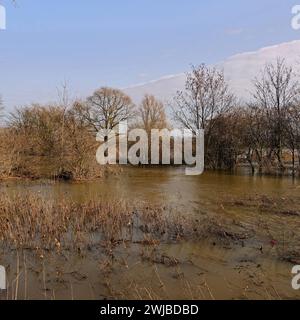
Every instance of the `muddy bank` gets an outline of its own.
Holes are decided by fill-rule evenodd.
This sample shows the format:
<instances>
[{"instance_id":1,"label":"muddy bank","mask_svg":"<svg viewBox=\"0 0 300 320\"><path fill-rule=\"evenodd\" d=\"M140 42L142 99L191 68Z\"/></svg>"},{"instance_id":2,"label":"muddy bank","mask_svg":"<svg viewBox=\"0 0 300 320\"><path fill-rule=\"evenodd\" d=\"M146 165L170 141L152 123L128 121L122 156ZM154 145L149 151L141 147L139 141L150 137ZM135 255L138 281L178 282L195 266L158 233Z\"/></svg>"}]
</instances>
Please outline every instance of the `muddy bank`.
<instances>
[{"instance_id":1,"label":"muddy bank","mask_svg":"<svg viewBox=\"0 0 300 320\"><path fill-rule=\"evenodd\" d=\"M254 249L244 248L237 250L225 249L204 242L200 244L183 243L170 246L166 245L157 247L136 245L115 247L113 257L95 250L82 255L66 252L64 254L50 253L38 256L32 252L24 251L12 252L8 256L1 254L1 259L5 261L8 272L8 289L2 299L150 299L285 299L300 298L299 293L293 290L290 285L290 269L288 265L283 263L275 264L270 260L257 254Z\"/></svg>"},{"instance_id":2,"label":"muddy bank","mask_svg":"<svg viewBox=\"0 0 300 320\"><path fill-rule=\"evenodd\" d=\"M272 254L275 258L295 264L300 264L300 236L299 232L300 228L300 196L288 197L275 197L257 194L252 196L248 196L244 198L234 199L229 199L222 204L224 210L234 208L235 210L238 208L246 208L250 214L250 212L254 212L257 214L251 218L254 227L255 237L261 244L261 248L262 252L269 244L272 248Z\"/></svg>"},{"instance_id":3,"label":"muddy bank","mask_svg":"<svg viewBox=\"0 0 300 320\"><path fill-rule=\"evenodd\" d=\"M300 298L299 293L291 289L291 268L299 259L299 239L296 232L292 233L295 224L283 233L281 211L274 211L274 201L270 198L261 200L263 208L257 198L231 199L219 205L219 209L214 212L193 215L170 207L139 202L94 200L78 203L68 199L58 202L30 193L12 196L2 193L0 197L1 264L6 266L8 274L8 288L2 299L215 299L281 299ZM232 215L230 210L239 206L244 206L251 210L259 208L256 223L238 220ZM288 210L297 210L298 201L286 199L290 206ZM300 222L298 215L288 215L294 221ZM218 210L223 211L222 216Z\"/></svg>"}]
</instances>

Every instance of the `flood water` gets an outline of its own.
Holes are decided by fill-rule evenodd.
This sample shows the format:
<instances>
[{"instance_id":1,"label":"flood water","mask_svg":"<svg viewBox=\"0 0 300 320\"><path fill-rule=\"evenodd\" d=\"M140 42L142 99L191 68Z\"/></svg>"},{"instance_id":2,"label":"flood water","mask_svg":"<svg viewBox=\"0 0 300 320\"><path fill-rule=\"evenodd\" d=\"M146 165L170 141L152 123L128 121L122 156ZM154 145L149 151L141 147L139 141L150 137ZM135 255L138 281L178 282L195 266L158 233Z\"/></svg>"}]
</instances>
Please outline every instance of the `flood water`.
<instances>
[{"instance_id":1,"label":"flood water","mask_svg":"<svg viewBox=\"0 0 300 320\"><path fill-rule=\"evenodd\" d=\"M193 212L193 209L206 210L218 203L229 198L259 195L265 195L277 197L300 197L300 179L293 179L289 177L257 176L248 175L247 171L234 174L219 172L207 172L200 176L186 176L183 168L133 168L127 167L120 174L109 176L100 180L87 182L77 183L25 182L16 181L6 182L0 185L0 190L13 193L27 190L31 190L47 197L56 199L68 197L76 201L86 201L87 199L102 198L108 199L117 197L127 199L141 200L169 204L176 206L183 206L188 213Z\"/></svg>"},{"instance_id":2,"label":"flood water","mask_svg":"<svg viewBox=\"0 0 300 320\"><path fill-rule=\"evenodd\" d=\"M161 246L159 254L174 257L182 262L179 266L154 265L140 260L140 251L148 249L135 246L117 248L120 259L115 264L112 271L108 272L101 265L102 256L95 251L83 258L69 253L67 259L49 256L41 265L32 263L28 272L27 287L20 281L19 298L76 299L101 299L106 298L147 299L151 298L182 299L279 299L300 298L300 292L292 289L291 284L292 278L291 271L293 264L275 257L275 249L263 235L250 240L241 246L217 246L208 239L199 243L166 244ZM244 172L233 174L214 172L207 172L201 176L185 176L183 168L152 168L125 168L120 174L107 177L101 180L81 183L21 182L10 181L1 184L1 191L11 194L30 190L48 199L59 199L68 197L75 201L83 202L89 199L108 199L123 198L133 202L137 200L154 203L162 203L177 210L185 215L215 215L221 218L229 218L262 234L266 225L270 229L273 237L281 237L283 232L289 247L300 248L291 233L300 233L300 216L273 214L262 215L261 211L254 205L239 205L237 200L261 197L269 197L280 202L287 198L300 200L300 181L296 179L264 176L252 176ZM2 254L0 262L8 267L9 277L12 282L15 278L16 252ZM30 253L26 253L27 265L31 260ZM53 274L63 274L60 282Z\"/></svg>"}]
</instances>

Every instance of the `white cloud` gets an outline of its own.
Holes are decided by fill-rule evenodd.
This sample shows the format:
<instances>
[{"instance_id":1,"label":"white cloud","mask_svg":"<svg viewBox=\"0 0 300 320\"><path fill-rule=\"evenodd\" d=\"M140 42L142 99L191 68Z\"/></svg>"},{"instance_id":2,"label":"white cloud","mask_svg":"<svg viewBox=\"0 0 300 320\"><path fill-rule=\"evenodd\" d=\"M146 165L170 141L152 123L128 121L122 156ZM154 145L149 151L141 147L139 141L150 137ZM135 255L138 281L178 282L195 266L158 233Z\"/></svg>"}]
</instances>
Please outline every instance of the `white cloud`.
<instances>
[{"instance_id":1,"label":"white cloud","mask_svg":"<svg viewBox=\"0 0 300 320\"><path fill-rule=\"evenodd\" d=\"M289 42L263 48L256 51L243 53L235 55L215 65L220 68L224 69L225 75L230 84L232 90L240 99L247 99L252 89L252 79L259 74L260 71L267 62L273 62L279 57L285 58L288 64L292 65L300 71L300 40ZM183 90L184 88L186 78L185 73L175 75L171 75L152 81L132 86L124 90L137 102L141 101L144 94L153 94L165 102L170 100L178 90Z\"/></svg>"}]
</instances>

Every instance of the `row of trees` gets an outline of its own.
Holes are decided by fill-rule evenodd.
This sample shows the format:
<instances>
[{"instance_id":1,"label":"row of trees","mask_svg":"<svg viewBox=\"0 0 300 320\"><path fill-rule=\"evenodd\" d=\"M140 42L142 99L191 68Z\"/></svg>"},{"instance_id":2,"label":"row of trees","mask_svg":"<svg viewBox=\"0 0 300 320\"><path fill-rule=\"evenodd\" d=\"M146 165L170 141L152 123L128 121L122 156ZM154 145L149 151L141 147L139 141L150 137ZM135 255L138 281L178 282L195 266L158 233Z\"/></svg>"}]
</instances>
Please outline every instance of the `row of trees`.
<instances>
[{"instance_id":1,"label":"row of trees","mask_svg":"<svg viewBox=\"0 0 300 320\"><path fill-rule=\"evenodd\" d=\"M287 66L283 59L278 59L276 63L266 65L260 76L253 81L254 88L251 102L242 106L231 92L222 71L202 65L193 68L187 76L185 91L178 92L170 105L172 119L168 120L164 104L148 94L137 108L129 96L117 89L101 88L85 100L71 102L65 85L59 95L59 104L48 106L34 105L18 109L8 117L6 127L2 129L0 143L2 158L2 168L6 168L5 173L11 175L26 175L39 176L46 167L50 175L61 177L90 178L101 174L95 160L95 152L96 148L95 135L100 129L115 129L120 121L128 120L133 126L143 128L150 134L151 129L170 128L174 123L195 132L199 129L205 129L206 166L215 169L233 169L241 163L247 163L253 171L268 172L275 170L284 171L288 166L294 175L300 167L300 85L291 67Z\"/></svg>"},{"instance_id":2,"label":"row of trees","mask_svg":"<svg viewBox=\"0 0 300 320\"><path fill-rule=\"evenodd\" d=\"M127 120L133 124L150 132L151 128L165 128L167 123L164 105L152 96L146 96L140 106L136 108L131 99L120 90L108 88L102 88L96 91L84 101L71 101L65 84L59 94L59 102L54 105L43 105L35 104L28 107L18 108L6 118L6 126L0 130L0 166L2 175L9 176L24 176L33 178L52 177L67 179L87 179L96 178L103 175L104 171L96 162L96 151L99 146L95 136L100 129L115 129L121 121Z\"/></svg>"},{"instance_id":3,"label":"row of trees","mask_svg":"<svg viewBox=\"0 0 300 320\"><path fill-rule=\"evenodd\" d=\"M266 65L260 76L253 80L254 88L251 101L242 107L229 89L223 73L213 68L208 68L204 65L194 69L188 76L186 84L186 91L178 93L173 110L175 120L191 130L204 129L206 142L206 165L215 169L223 168L228 169L234 169L240 162L247 161L254 173L256 169L260 172L272 173L274 170L282 172L289 168L293 175L300 168L300 84L293 68L288 66L283 59L278 58L276 63Z\"/></svg>"}]
</instances>

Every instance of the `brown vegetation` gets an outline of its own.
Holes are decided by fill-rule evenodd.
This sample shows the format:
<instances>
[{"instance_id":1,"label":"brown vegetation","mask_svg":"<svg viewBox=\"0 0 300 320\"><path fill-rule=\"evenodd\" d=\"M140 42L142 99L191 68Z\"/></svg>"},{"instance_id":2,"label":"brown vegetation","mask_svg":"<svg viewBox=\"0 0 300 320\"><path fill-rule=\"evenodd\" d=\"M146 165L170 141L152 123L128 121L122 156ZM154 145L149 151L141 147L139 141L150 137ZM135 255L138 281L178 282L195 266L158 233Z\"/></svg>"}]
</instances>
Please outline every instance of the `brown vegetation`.
<instances>
[{"instance_id":1,"label":"brown vegetation","mask_svg":"<svg viewBox=\"0 0 300 320\"><path fill-rule=\"evenodd\" d=\"M74 298L83 290L83 297L118 299L176 298L209 299L224 294L238 298L267 298L275 294L275 298L289 295L283 290L275 289L264 273L269 271L261 266L261 259L273 257L294 264L299 262L299 238L296 233L290 235L292 228L287 229L282 235L282 221L268 225L268 215L284 214L280 211L281 202L265 196L229 201L222 206L225 211L230 205L253 207L257 206L262 214L257 216L258 227L255 231L248 225L220 215L187 215L162 206L151 206L145 203L130 204L124 201L91 201L83 203L76 203L67 199L55 201L46 200L31 193L13 195L0 194L0 215L1 253L5 258L7 252L11 258L6 263L8 274L8 289L4 294L3 299L26 299L34 297L47 299ZM210 265L212 257L217 265L222 271L222 284L212 278L207 279L210 271L204 267L202 258L207 259L205 249L203 258L201 248L209 245L210 251L217 250L206 262ZM214 256L221 251L226 257L226 252L234 246L234 252L239 252L238 260L234 254L234 269L229 271L221 261L221 256ZM181 252L184 245L196 245L200 258L189 252ZM283 198L285 208L289 205L296 208L299 199L292 201ZM169 244L181 244L172 248L180 248L180 252L169 250ZM231 287L231 281L237 284ZM230 281L224 277L232 277Z\"/></svg>"},{"instance_id":2,"label":"brown vegetation","mask_svg":"<svg viewBox=\"0 0 300 320\"><path fill-rule=\"evenodd\" d=\"M66 199L58 201L49 201L30 193L21 195L9 196L5 194L0 194L0 234L2 245L12 246L18 249L32 249L41 248L47 250L56 248L67 249L73 246L86 249L103 244L108 244L112 245L126 242L139 244L172 243L182 240L196 240L205 239L209 235L223 240L227 238L237 241L245 237L242 230L239 232L230 230L230 223L223 222L224 228L219 219L204 217L196 219L191 216L186 217L178 212L161 206L151 206L141 203L134 205L121 201L92 201L84 203L76 203Z\"/></svg>"},{"instance_id":3,"label":"brown vegetation","mask_svg":"<svg viewBox=\"0 0 300 320\"><path fill-rule=\"evenodd\" d=\"M188 77L185 91L179 93L175 100L174 109L175 119L185 127L194 131L200 129L205 129L206 166L215 169L234 169L239 165L244 163L250 165L253 174L256 170L261 173L279 173L299 174L300 162L300 133L299 129L300 105L300 84L292 68L286 65L284 59L278 59L275 64L267 64L259 77L254 80L254 89L251 102L246 105L238 107L236 101L230 92L223 73L202 65L192 70Z\"/></svg>"},{"instance_id":4,"label":"brown vegetation","mask_svg":"<svg viewBox=\"0 0 300 320\"><path fill-rule=\"evenodd\" d=\"M246 105L238 105L236 98L232 95L223 73L205 66L195 67L187 77L186 87L184 91L177 94L172 105L174 119L181 127L189 129L196 133L200 128L205 130L205 168L232 170L241 165L250 167L252 172L271 174L275 173L296 175L300 174L300 86L296 76L281 58L275 63L266 65L260 77L254 80L254 90L251 101ZM145 129L150 136L151 129L161 129L169 127L164 105L153 96L146 95L137 109L128 96L120 90L108 88L101 88L84 101L70 101L64 86L58 104L46 106L36 104L31 106L16 109L7 120L7 125L0 130L0 176L6 177L52 178L65 179L91 179L101 177L104 169L96 163L96 153L97 149L96 134L101 129L116 129L120 121L131 121L131 125Z\"/></svg>"},{"instance_id":5,"label":"brown vegetation","mask_svg":"<svg viewBox=\"0 0 300 320\"><path fill-rule=\"evenodd\" d=\"M6 176L36 178L44 178L83 179L96 177L101 175L101 168L96 164L95 153L96 144L92 134L76 118L72 108L65 113L61 107L35 105L30 107L19 109L10 117L9 124L7 128L2 129L0 142L1 154L1 170L2 176Z\"/></svg>"}]
</instances>

